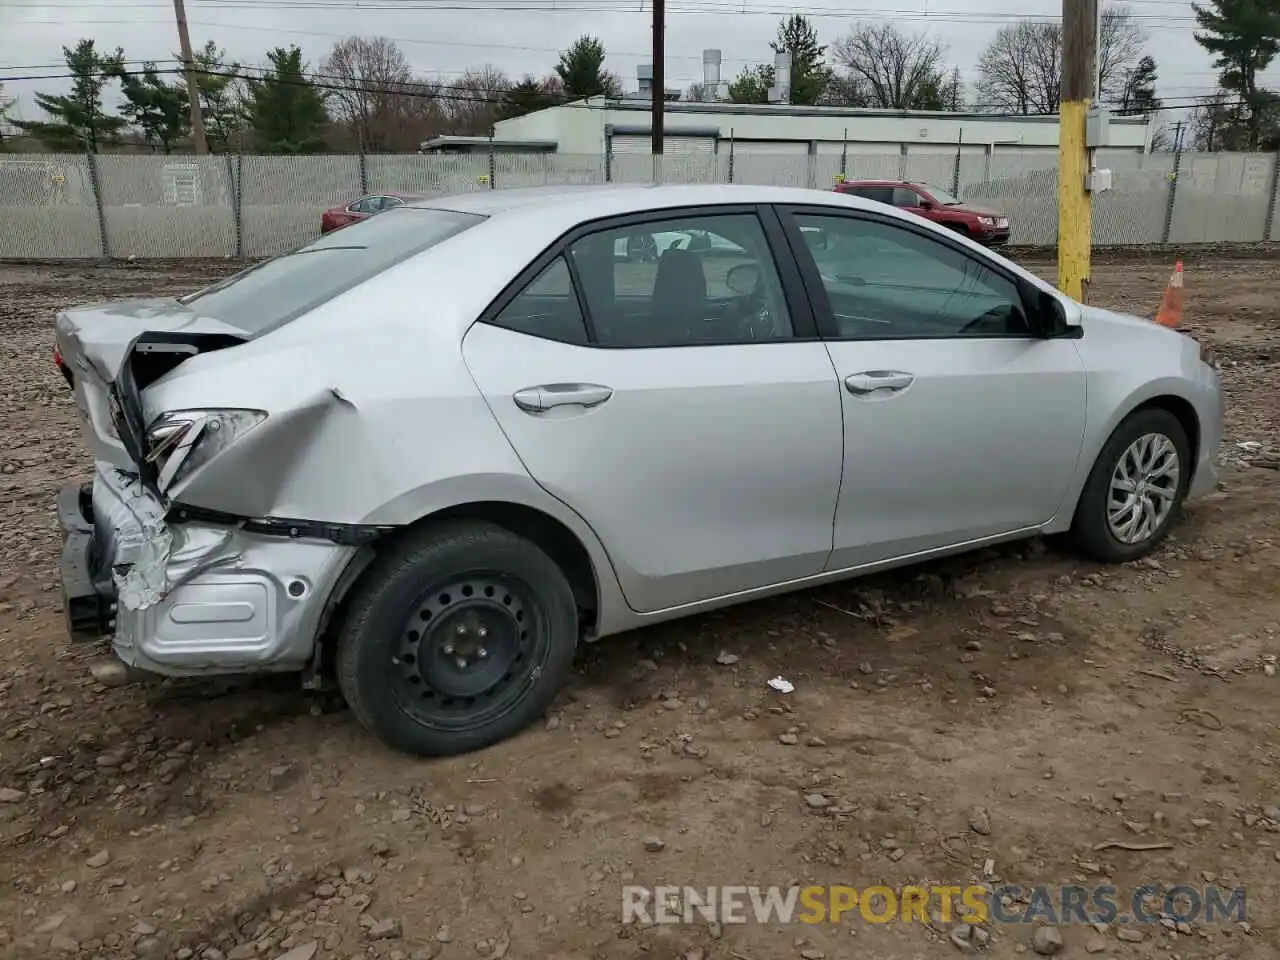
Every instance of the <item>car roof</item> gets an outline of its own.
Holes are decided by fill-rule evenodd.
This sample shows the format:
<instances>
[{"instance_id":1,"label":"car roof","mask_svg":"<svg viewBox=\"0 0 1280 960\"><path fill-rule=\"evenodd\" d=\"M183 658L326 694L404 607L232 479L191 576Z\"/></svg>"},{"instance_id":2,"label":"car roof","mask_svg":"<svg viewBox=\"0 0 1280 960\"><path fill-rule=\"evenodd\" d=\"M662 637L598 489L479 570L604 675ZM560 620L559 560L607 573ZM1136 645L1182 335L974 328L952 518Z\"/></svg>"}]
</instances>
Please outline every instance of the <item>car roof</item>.
<instances>
[{"instance_id":1,"label":"car roof","mask_svg":"<svg viewBox=\"0 0 1280 960\"><path fill-rule=\"evenodd\" d=\"M602 185L565 185L487 190L420 200L407 204L412 207L443 209L498 218L548 215L558 221L583 222L598 218L683 206L755 204L759 203L825 205L874 209L868 201L816 189L738 184L606 184Z\"/></svg>"}]
</instances>

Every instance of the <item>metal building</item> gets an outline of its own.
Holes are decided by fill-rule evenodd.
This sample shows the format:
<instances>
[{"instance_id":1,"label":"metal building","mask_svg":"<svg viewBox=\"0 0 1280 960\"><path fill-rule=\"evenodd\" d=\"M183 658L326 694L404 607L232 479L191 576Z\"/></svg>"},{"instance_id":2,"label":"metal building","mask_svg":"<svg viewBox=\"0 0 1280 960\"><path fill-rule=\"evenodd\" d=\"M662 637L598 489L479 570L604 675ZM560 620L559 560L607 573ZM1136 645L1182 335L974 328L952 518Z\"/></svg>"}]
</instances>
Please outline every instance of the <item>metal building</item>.
<instances>
[{"instance_id":1,"label":"metal building","mask_svg":"<svg viewBox=\"0 0 1280 960\"><path fill-rule=\"evenodd\" d=\"M782 104L741 104L722 102L727 87L720 79L720 51L708 50L704 52L704 92L715 100L682 102L674 90L667 93L664 152L670 155L712 155L726 151L730 139L736 156L767 155L795 156L840 154L937 156L981 155L1002 149L1056 156L1058 145L1057 116L994 116L990 114L884 110L838 107L805 107ZM650 154L651 69L643 64L636 73L640 92L615 99L596 97L549 108L495 124L496 140L554 144L556 153L586 155ZM1109 124L1109 147L1114 150L1149 152L1153 130L1146 117L1112 117Z\"/></svg>"}]
</instances>

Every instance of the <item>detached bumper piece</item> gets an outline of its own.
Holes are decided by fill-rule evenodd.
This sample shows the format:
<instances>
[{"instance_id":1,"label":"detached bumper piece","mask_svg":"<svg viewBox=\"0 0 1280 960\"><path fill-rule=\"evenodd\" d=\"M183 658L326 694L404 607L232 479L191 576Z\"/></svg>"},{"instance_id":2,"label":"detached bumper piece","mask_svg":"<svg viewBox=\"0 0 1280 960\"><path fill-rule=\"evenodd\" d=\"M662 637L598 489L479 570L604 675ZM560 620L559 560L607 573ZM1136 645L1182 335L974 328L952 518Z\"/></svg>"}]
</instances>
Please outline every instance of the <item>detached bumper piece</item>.
<instances>
[{"instance_id":1,"label":"detached bumper piece","mask_svg":"<svg viewBox=\"0 0 1280 960\"><path fill-rule=\"evenodd\" d=\"M105 563L95 541L91 483L64 486L59 492L57 500L58 519L64 535L64 543L60 566L64 616L69 636L76 641L96 640L113 633L117 606L116 591L110 575L110 566Z\"/></svg>"}]
</instances>

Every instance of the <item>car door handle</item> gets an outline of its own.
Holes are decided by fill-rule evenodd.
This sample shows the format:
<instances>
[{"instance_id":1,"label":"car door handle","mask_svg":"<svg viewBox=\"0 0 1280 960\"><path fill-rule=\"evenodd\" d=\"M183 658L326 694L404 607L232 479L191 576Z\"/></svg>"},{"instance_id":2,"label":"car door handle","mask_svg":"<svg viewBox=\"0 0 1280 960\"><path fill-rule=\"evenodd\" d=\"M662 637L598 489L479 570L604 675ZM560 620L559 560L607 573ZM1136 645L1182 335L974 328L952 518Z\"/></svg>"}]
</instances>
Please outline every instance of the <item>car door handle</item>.
<instances>
[{"instance_id":1,"label":"car door handle","mask_svg":"<svg viewBox=\"0 0 1280 960\"><path fill-rule=\"evenodd\" d=\"M845 380L846 389L856 396L870 395L882 390L894 392L901 391L913 383L914 375L898 371L867 371L848 376Z\"/></svg>"},{"instance_id":2,"label":"car door handle","mask_svg":"<svg viewBox=\"0 0 1280 960\"><path fill-rule=\"evenodd\" d=\"M518 391L513 396L513 400L520 409L532 413L541 413L558 407L574 405L590 409L607 401L613 394L612 388L593 384L569 383L557 383L526 388Z\"/></svg>"}]
</instances>

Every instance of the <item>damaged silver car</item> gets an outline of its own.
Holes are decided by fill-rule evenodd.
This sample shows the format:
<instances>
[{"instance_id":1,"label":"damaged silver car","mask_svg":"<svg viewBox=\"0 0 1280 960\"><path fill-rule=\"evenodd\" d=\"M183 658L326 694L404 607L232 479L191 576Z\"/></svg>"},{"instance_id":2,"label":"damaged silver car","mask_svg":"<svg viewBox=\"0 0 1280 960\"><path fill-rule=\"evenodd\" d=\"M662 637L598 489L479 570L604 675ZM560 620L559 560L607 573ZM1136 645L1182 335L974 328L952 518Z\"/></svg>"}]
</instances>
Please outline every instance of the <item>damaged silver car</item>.
<instances>
[{"instance_id":1,"label":"damaged silver car","mask_svg":"<svg viewBox=\"0 0 1280 960\"><path fill-rule=\"evenodd\" d=\"M1146 321L1079 305L1005 258L933 224L866 200L825 192L742 186L609 187L484 192L408 203L181 298L88 305L56 317L57 362L73 389L96 470L91 483L62 490L58 512L67 535L62 570L66 621L74 638L109 636L114 656L131 669L175 677L291 670L336 681L359 720L389 745L423 755L464 752L512 735L545 710L570 669L578 642L763 596L1034 534L1068 532L1090 556L1120 562L1148 554L1168 532L1185 497L1213 489L1222 414L1219 376L1191 339ZM626 254L639 235L661 252L651 260Z\"/></svg>"}]
</instances>

